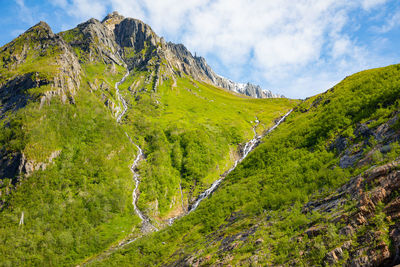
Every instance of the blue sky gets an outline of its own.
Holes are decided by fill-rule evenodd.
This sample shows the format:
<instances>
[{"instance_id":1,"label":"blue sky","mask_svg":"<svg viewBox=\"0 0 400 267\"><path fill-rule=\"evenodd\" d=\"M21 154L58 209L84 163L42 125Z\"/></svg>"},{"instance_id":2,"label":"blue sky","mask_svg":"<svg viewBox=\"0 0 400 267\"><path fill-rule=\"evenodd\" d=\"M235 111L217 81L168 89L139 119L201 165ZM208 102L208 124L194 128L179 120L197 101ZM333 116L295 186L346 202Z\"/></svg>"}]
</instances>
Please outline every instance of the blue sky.
<instances>
[{"instance_id":1,"label":"blue sky","mask_svg":"<svg viewBox=\"0 0 400 267\"><path fill-rule=\"evenodd\" d=\"M72 28L92 17L100 20L108 13L114 10L125 16L141 19L152 27L158 35L163 36L170 41L185 44L191 51L203 56L218 74L239 82L252 82L260 85L264 88L294 98L302 98L325 91L348 75L365 69L400 63L400 3L396 0L203 0L51 0L0 0L0 24L2 28L0 36L0 45L4 45L33 25L41 20L45 21L57 32Z\"/></svg>"}]
</instances>

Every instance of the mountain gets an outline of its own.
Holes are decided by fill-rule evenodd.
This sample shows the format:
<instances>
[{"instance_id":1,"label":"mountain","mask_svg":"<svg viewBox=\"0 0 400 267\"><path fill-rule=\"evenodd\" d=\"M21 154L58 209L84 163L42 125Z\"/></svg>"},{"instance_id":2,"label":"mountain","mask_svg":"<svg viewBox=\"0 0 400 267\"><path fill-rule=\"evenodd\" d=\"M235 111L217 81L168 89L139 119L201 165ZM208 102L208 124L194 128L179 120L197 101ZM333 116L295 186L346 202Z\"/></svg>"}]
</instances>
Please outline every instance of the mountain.
<instances>
[{"instance_id":1,"label":"mountain","mask_svg":"<svg viewBox=\"0 0 400 267\"><path fill-rule=\"evenodd\" d=\"M172 73L179 76L188 75L198 80L238 93L257 98L276 98L283 97L249 83L245 85L233 82L214 73L203 57L193 56L189 50L182 44L166 43L164 39L157 36L151 28L141 21L129 18L125 18L116 12L113 12L105 17L102 22L92 19L78 26L78 30L86 37L94 38L98 38L101 49L100 53L117 64L120 63L118 54L122 54L130 59L127 60L128 65L139 59L136 57L130 58L132 50L144 52L148 49L150 50L149 54L134 64L138 66L142 64L146 65L151 57L157 56L158 58L163 59L167 62L168 73ZM71 40L72 46L80 44L80 40Z\"/></svg>"},{"instance_id":2,"label":"mountain","mask_svg":"<svg viewBox=\"0 0 400 267\"><path fill-rule=\"evenodd\" d=\"M91 265L100 266L133 264L139 266L222 266L226 265L253 266L394 266L400 263L398 251L400 247L399 199L400 181L399 161L400 151L399 103L400 89L400 64L361 72L348 77L326 92L309 98L297 106L281 125L263 139L263 143L254 150L234 171L229 174L214 193L200 204L197 210L175 222L172 226L145 238L140 239L102 259L97 258Z\"/></svg>"},{"instance_id":3,"label":"mountain","mask_svg":"<svg viewBox=\"0 0 400 267\"><path fill-rule=\"evenodd\" d=\"M149 26L140 21L113 13L101 21L91 19L70 30L55 34L45 22L40 22L0 49L0 240L0 265L8 266L29 265L77 265L108 248L128 243L135 239L164 228L193 209L208 188L223 177L259 142L259 138L281 117L297 104L298 100L282 99L254 99L214 86L210 79L212 71L202 58L194 58L184 46L168 43L154 33Z\"/></svg>"},{"instance_id":4,"label":"mountain","mask_svg":"<svg viewBox=\"0 0 400 267\"><path fill-rule=\"evenodd\" d=\"M349 76L329 90L301 101L282 98L256 99L241 95L226 89L247 90L256 94L260 90L251 85L237 84L215 74L202 58L192 55L183 45L166 42L141 21L112 13L101 21L91 19L70 30L55 34L46 23L40 22L0 49L0 266L198 266L260 266L393 266L400 263L399 179L400 133L399 119L400 65L368 70Z\"/></svg>"}]
</instances>

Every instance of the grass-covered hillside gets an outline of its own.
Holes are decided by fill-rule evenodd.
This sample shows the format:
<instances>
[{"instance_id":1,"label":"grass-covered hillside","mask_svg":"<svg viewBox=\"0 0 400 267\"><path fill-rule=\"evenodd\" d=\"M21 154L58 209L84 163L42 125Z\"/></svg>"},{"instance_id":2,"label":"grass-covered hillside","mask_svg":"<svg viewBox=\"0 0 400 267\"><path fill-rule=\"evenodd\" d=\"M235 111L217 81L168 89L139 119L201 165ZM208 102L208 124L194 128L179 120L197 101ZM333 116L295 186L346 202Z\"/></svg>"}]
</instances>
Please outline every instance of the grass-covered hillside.
<instances>
[{"instance_id":1,"label":"grass-covered hillside","mask_svg":"<svg viewBox=\"0 0 400 267\"><path fill-rule=\"evenodd\" d=\"M234 161L238 156L238 146L254 136L252 128L256 125L256 118L262 122L257 129L260 134L273 124L273 120L283 115L297 102L288 99L272 100L251 99L246 97L238 97L220 89L185 78L177 79L176 86L173 80L166 80L158 87L156 92L147 91L130 94L128 90L121 90L128 100L133 106L128 112L124 122L136 135L142 138L139 142L142 146L147 157L141 166L140 170L142 181L140 188L141 195L138 203L140 207L153 217L165 219L180 213L196 198L199 193L203 191L222 174L232 166ZM183 192L183 204L181 199L180 186ZM128 78L126 82L127 88L132 78Z\"/></svg>"},{"instance_id":2,"label":"grass-covered hillside","mask_svg":"<svg viewBox=\"0 0 400 267\"><path fill-rule=\"evenodd\" d=\"M198 195L232 165L240 144L251 138L256 116L261 123L257 129L259 133L271 126L275 120L299 102L285 99L255 99L233 95L223 90L195 80L185 74L172 76L166 72L162 80L149 79L154 71L153 66L127 66L117 55L105 54L106 46L97 49L96 38L86 40L87 35L81 33L79 29L59 35L53 34L46 23L40 23L12 42L0 48L0 266L68 266L75 265L118 242L131 233L140 235L141 221L132 207L132 192L135 186L130 168L138 151L127 137L126 133L143 149L145 157L141 160L137 171L140 175L138 206L158 228L164 227L166 219L184 213L188 206ZM126 72L127 67L132 72L120 86L120 91L129 106L120 124L115 117L124 108L116 93L115 84Z\"/></svg>"},{"instance_id":3,"label":"grass-covered hillside","mask_svg":"<svg viewBox=\"0 0 400 267\"><path fill-rule=\"evenodd\" d=\"M136 150L126 141L124 133L101 100L93 96L84 82L80 83L81 76L70 87L60 83L59 73L67 74L66 80L77 78L63 71L64 56L73 57L66 44L58 37L53 35L47 25L39 24L9 44L1 48L3 83L1 87L1 99L2 109L0 137L1 172L0 261L3 266L30 265L70 265L89 254L94 253L123 235L136 222L130 202L133 183L128 166ZM23 213L23 224L19 225ZM118 80L118 75L110 83Z\"/></svg>"},{"instance_id":4,"label":"grass-covered hillside","mask_svg":"<svg viewBox=\"0 0 400 267\"><path fill-rule=\"evenodd\" d=\"M264 138L264 143L257 148L227 177L218 189L210 198L202 202L197 210L175 222L171 227L140 239L100 261L93 262L94 266L210 265L292 265L309 266L332 265L352 265L357 266L391 264L398 263L397 253L399 246L398 198L400 186L397 160L400 154L399 127L400 65L393 66L361 72L348 77L325 93L309 98L296 107L293 113L273 132Z\"/></svg>"}]
</instances>

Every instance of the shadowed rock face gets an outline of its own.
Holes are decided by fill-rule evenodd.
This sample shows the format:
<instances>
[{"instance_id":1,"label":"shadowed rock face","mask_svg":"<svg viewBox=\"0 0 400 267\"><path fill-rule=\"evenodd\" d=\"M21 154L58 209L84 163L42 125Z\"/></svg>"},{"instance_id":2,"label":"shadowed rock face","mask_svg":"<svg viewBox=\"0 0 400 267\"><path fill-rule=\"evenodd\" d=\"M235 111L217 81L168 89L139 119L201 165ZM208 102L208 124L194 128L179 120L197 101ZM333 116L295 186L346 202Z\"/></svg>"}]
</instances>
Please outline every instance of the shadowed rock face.
<instances>
[{"instance_id":1,"label":"shadowed rock face","mask_svg":"<svg viewBox=\"0 0 400 267\"><path fill-rule=\"evenodd\" d=\"M43 85L49 84L49 81L37 78L37 73L29 73L16 77L9 81L3 86L0 87L0 118L4 117L4 113L8 111L14 112L23 107L28 103L28 100L33 97L26 93L27 90L32 88L39 87Z\"/></svg>"},{"instance_id":2,"label":"shadowed rock face","mask_svg":"<svg viewBox=\"0 0 400 267\"><path fill-rule=\"evenodd\" d=\"M19 169L21 161L22 156L21 154L17 152L13 153L8 152L3 149L4 150L0 150L0 183L2 183L5 178L10 178L12 184L16 184L16 178L19 173Z\"/></svg>"}]
</instances>

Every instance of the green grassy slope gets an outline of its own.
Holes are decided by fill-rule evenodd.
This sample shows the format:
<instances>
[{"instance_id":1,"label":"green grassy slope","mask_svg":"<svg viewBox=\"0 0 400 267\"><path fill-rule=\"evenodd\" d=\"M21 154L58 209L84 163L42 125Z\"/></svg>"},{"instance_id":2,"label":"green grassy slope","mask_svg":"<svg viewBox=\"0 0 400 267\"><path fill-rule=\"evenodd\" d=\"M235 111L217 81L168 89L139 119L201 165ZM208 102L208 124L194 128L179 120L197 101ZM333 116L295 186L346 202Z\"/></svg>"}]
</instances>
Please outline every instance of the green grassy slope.
<instances>
[{"instance_id":1,"label":"green grassy slope","mask_svg":"<svg viewBox=\"0 0 400 267\"><path fill-rule=\"evenodd\" d=\"M79 259L96 252L127 233L139 219L135 217L131 204L131 190L133 183L129 168L129 163L136 152L105 106L89 92L87 84L83 84L75 96L75 104L63 104L59 95L52 97L49 104L40 105L39 100L43 94L55 89L47 83L43 86L29 88L21 94L27 95L29 100L26 105L16 111L8 111L0 123L0 147L7 152L6 157L12 157L20 153L35 166L41 163L48 165L44 171L42 167L28 176L6 177L1 180L2 206L0 220L0 245L1 265L7 266L26 265L72 265ZM51 81L58 70L56 59L59 55L57 45L49 41L47 51L42 45L46 46L46 35L37 37L47 30L39 25L3 48L1 53L2 63L1 73L4 81L29 72L36 79ZM10 64L10 60L20 55L25 48L27 54L20 63ZM24 225L18 226L22 212L24 215ZM50 163L49 156L55 152L56 157Z\"/></svg>"},{"instance_id":2,"label":"green grassy slope","mask_svg":"<svg viewBox=\"0 0 400 267\"><path fill-rule=\"evenodd\" d=\"M128 166L135 151L126 140L124 133L116 126L115 121L103 106L83 90L76 99L76 106L64 105L55 101L39 111L37 105L33 104L20 111L11 118L13 127L2 132L1 137L2 146L16 142L24 142L26 148L39 146L44 148L56 146L61 153L46 170L34 172L30 177L21 177L21 184L7 196L7 205L1 212L1 255L3 264L13 266L23 263L37 265L47 264L60 265L76 263L76 259L95 252L117 239L125 235L123 231L129 232L133 224L138 222L130 205L133 183ZM17 226L22 212L25 216L24 226ZM26 137L19 140L20 134ZM8 134L11 130L13 138ZM35 154L40 153L40 148Z\"/></svg>"},{"instance_id":3,"label":"green grassy slope","mask_svg":"<svg viewBox=\"0 0 400 267\"><path fill-rule=\"evenodd\" d=\"M325 254L343 242L346 237L339 235L338 230L344 225L330 221L330 214L308 213L302 212L303 207L309 200L328 195L352 177L374 165L379 165L397 158L400 153L398 142L390 143L391 152L374 156L370 161L345 168L339 167L339 151L328 148L339 135L348 139L353 150L361 149L356 144L364 139L354 131L360 123L368 123L368 127L374 129L393 116L399 110L400 80L400 64L384 68L369 70L350 76L325 93L306 100L272 133L264 138L264 142L241 164L229 175L212 197L202 202L196 211L174 223L173 226L147 237L140 239L101 262L95 262L96 266L119 266L123 265L150 266L172 264L238 264L242 265L261 264L272 264L322 265ZM327 231L323 234L311 239L303 234L306 229L317 222L322 223ZM378 142L372 138L367 140L361 151L366 156ZM356 207L350 203L345 208L349 213ZM357 245L357 234L352 240ZM344 254L343 262L350 256ZM372 220L370 227L377 227ZM396 123L393 130L399 131Z\"/></svg>"},{"instance_id":4,"label":"green grassy slope","mask_svg":"<svg viewBox=\"0 0 400 267\"><path fill-rule=\"evenodd\" d=\"M261 123L257 130L260 133L272 125L274 119L285 114L297 101L282 99L269 99L263 100L237 97L220 89L193 81L187 78L177 80L177 86L172 86L174 81L168 80L158 87L157 92L147 90L131 94L121 86L121 91L132 106L124 120L128 127L144 139L141 143L148 158L141 166L142 183L140 189L142 193L139 200L139 206L153 216L163 220L174 215L182 209L179 185L181 184L184 195L184 206L187 206L189 200L205 189L233 164L238 145L253 137L252 127L257 116ZM129 78L125 84L129 85Z\"/></svg>"},{"instance_id":5,"label":"green grassy slope","mask_svg":"<svg viewBox=\"0 0 400 267\"><path fill-rule=\"evenodd\" d=\"M37 84L21 93L28 96L26 104L17 109L8 110L0 122L0 152L10 159L21 155L37 169L27 175L23 173L1 179L0 252L0 265L7 266L30 265L74 265L114 244L133 231L140 231L140 222L131 205L134 183L129 167L135 156L136 150L126 137L125 131L144 148L146 159L139 167L142 179L138 206L154 220L161 222L168 217L181 212L179 184L182 184L186 202L199 191L206 187L231 165L237 145L251 137L251 128L257 115L262 122L258 132L268 127L275 118L283 114L298 102L289 100L255 100L233 96L219 89L184 78L179 78L175 87L170 80L165 80L155 92L150 89L155 86L140 79L141 71L135 70L126 82L121 87L121 92L129 103L129 109L121 125L116 123L114 115L121 106L116 95L114 85L126 73L122 66L87 61L83 51L75 47L74 51L81 60L80 86L73 96L73 101L64 102L61 95L52 92L52 97L41 104L40 99L48 93L58 90L52 85L54 76L60 74L60 68L57 64L61 51L57 50L58 41L49 37L46 28L39 28L32 36L24 34L13 42L1 48L0 82L2 86L10 80L27 73L37 80L47 80L46 85ZM141 84L137 89L128 91L128 87L134 83ZM18 226L23 212L25 225ZM22 54L22 61L12 61ZM23 48L29 41L31 46ZM35 37L38 32L44 36Z\"/></svg>"}]
</instances>

